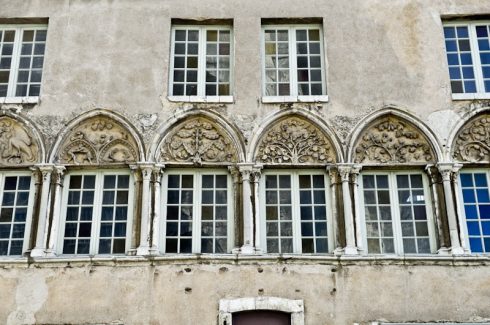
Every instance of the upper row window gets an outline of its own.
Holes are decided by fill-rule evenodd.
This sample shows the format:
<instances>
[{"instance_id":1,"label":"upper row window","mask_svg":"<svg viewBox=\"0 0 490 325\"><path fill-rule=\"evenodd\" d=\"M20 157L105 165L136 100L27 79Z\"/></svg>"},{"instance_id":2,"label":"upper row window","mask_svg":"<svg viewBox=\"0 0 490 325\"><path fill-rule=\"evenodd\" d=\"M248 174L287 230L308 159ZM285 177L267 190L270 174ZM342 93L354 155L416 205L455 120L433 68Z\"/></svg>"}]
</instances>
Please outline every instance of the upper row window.
<instances>
[{"instance_id":1,"label":"upper row window","mask_svg":"<svg viewBox=\"0 0 490 325\"><path fill-rule=\"evenodd\" d=\"M462 23L448 23L444 25L444 34L452 93L454 99L467 99L484 97L490 94L490 26L489 22L476 22L474 23L464 22Z\"/></svg>"},{"instance_id":2,"label":"upper row window","mask_svg":"<svg viewBox=\"0 0 490 325\"><path fill-rule=\"evenodd\" d=\"M39 96L41 83L47 30L47 26L27 25L5 25L0 27L0 97L35 97Z\"/></svg>"}]
</instances>

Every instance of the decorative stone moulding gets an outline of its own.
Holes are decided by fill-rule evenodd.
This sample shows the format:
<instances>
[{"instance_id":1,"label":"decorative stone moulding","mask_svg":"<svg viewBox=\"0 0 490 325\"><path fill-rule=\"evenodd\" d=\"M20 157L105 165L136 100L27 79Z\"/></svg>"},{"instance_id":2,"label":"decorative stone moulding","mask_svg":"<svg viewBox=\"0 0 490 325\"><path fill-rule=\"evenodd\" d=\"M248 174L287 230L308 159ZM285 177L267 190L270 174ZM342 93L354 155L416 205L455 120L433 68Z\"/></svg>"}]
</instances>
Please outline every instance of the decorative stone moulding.
<instances>
[{"instance_id":1,"label":"decorative stone moulding","mask_svg":"<svg viewBox=\"0 0 490 325\"><path fill-rule=\"evenodd\" d=\"M458 133L456 137L455 143L453 146L453 158L458 161L462 162L481 163L490 163L490 114L486 114L484 115L480 115L464 125Z\"/></svg>"},{"instance_id":2,"label":"decorative stone moulding","mask_svg":"<svg viewBox=\"0 0 490 325\"><path fill-rule=\"evenodd\" d=\"M238 152L233 140L223 128L216 123L207 118L199 116L187 119L179 124L171 130L169 134L164 137L157 152L157 161L164 163L191 163L197 165L204 163L234 163L238 162Z\"/></svg>"},{"instance_id":3,"label":"decorative stone moulding","mask_svg":"<svg viewBox=\"0 0 490 325\"><path fill-rule=\"evenodd\" d=\"M336 155L333 149L331 142L320 129L310 122L298 117L289 117L276 122L262 137L259 142L255 157L255 161L267 164L287 164L291 165L298 164L327 164L336 162Z\"/></svg>"},{"instance_id":4,"label":"decorative stone moulding","mask_svg":"<svg viewBox=\"0 0 490 325\"><path fill-rule=\"evenodd\" d=\"M2 116L0 119L0 165L5 166L9 166L28 165L36 163L40 161L39 151L39 146L32 132L17 120L7 116Z\"/></svg>"},{"instance_id":5,"label":"decorative stone moulding","mask_svg":"<svg viewBox=\"0 0 490 325\"><path fill-rule=\"evenodd\" d=\"M426 136L417 128L410 123L400 119L391 115L374 122L362 132L355 146L354 159L355 163L372 164L386 163L391 164L423 163L434 162L436 156Z\"/></svg>"},{"instance_id":6,"label":"decorative stone moulding","mask_svg":"<svg viewBox=\"0 0 490 325\"><path fill-rule=\"evenodd\" d=\"M118 122L106 116L95 116L82 121L71 129L63 141L59 155L59 162L64 164L81 165L111 164L130 163L137 162L139 158L137 143L131 134Z\"/></svg>"}]
</instances>

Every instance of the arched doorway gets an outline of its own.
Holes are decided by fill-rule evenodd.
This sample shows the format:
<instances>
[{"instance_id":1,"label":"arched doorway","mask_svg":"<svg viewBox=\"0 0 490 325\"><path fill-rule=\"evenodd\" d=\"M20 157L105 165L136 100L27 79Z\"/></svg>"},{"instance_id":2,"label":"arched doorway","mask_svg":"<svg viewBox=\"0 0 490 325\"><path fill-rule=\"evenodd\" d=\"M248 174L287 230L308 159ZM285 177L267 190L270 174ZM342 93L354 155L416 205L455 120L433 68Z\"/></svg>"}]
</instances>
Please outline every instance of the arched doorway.
<instances>
[{"instance_id":1,"label":"arched doorway","mask_svg":"<svg viewBox=\"0 0 490 325\"><path fill-rule=\"evenodd\" d=\"M291 315L288 313L275 311L263 310L258 310L256 311L246 311L234 313L232 315L232 324L235 325L291 325Z\"/></svg>"}]
</instances>

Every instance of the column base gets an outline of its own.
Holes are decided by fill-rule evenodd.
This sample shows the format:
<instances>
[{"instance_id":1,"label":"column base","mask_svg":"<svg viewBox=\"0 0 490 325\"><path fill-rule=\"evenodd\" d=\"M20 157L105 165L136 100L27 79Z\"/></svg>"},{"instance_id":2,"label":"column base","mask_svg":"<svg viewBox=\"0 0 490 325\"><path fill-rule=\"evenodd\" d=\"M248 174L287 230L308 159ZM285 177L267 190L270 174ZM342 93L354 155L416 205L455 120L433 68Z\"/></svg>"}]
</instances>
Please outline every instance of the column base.
<instances>
[{"instance_id":1,"label":"column base","mask_svg":"<svg viewBox=\"0 0 490 325\"><path fill-rule=\"evenodd\" d=\"M152 249L148 246L139 246L136 251L136 255L141 256L146 256L151 255Z\"/></svg>"},{"instance_id":2,"label":"column base","mask_svg":"<svg viewBox=\"0 0 490 325\"><path fill-rule=\"evenodd\" d=\"M452 255L464 255L465 253L464 249L461 247L453 247L455 248L451 248L450 251Z\"/></svg>"},{"instance_id":3,"label":"column base","mask_svg":"<svg viewBox=\"0 0 490 325\"><path fill-rule=\"evenodd\" d=\"M442 247L438 249L437 254L439 255L443 255L448 256L446 255L451 255L450 250L450 249L446 247Z\"/></svg>"},{"instance_id":4,"label":"column base","mask_svg":"<svg viewBox=\"0 0 490 325\"><path fill-rule=\"evenodd\" d=\"M30 255L32 257L45 257L47 252L46 251L44 248L35 248L31 250Z\"/></svg>"},{"instance_id":5,"label":"column base","mask_svg":"<svg viewBox=\"0 0 490 325\"><path fill-rule=\"evenodd\" d=\"M344 250L343 255L358 255L359 253L357 247L345 247Z\"/></svg>"},{"instance_id":6,"label":"column base","mask_svg":"<svg viewBox=\"0 0 490 325\"><path fill-rule=\"evenodd\" d=\"M243 245L239 250L239 254L246 255L252 255L256 254L256 250L254 246L248 245Z\"/></svg>"}]
</instances>

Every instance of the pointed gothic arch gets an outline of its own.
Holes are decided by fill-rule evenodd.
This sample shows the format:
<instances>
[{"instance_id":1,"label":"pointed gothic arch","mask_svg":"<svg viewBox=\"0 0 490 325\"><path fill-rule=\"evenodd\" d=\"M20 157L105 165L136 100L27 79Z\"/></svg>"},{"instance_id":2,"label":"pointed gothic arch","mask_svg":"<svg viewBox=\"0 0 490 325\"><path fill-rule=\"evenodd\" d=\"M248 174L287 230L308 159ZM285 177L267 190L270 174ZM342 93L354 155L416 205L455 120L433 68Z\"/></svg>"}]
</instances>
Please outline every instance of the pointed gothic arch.
<instances>
[{"instance_id":1,"label":"pointed gothic arch","mask_svg":"<svg viewBox=\"0 0 490 325\"><path fill-rule=\"evenodd\" d=\"M140 137L132 125L122 117L115 113L107 110L97 109L81 115L70 122L65 129L60 132L53 147L50 158L50 162L66 165L103 165L128 164L137 162L144 158L144 147Z\"/></svg>"},{"instance_id":2,"label":"pointed gothic arch","mask_svg":"<svg viewBox=\"0 0 490 325\"><path fill-rule=\"evenodd\" d=\"M27 166L39 163L43 163L45 159L45 153L44 142L39 132L32 122L25 118L11 112L5 112L0 115L0 166L10 167Z\"/></svg>"},{"instance_id":3,"label":"pointed gothic arch","mask_svg":"<svg viewBox=\"0 0 490 325\"><path fill-rule=\"evenodd\" d=\"M464 121L456 130L451 143L451 158L455 161L463 163L471 163L486 164L490 163L490 110L486 109L487 110L482 110L476 114L471 114L469 118L462 120Z\"/></svg>"},{"instance_id":4,"label":"pointed gothic arch","mask_svg":"<svg viewBox=\"0 0 490 325\"><path fill-rule=\"evenodd\" d=\"M266 120L254 133L255 135L251 141L249 157L255 162L264 164L275 165L324 165L337 163L343 161L342 150L335 135L324 121L318 117L308 113L294 110L280 113Z\"/></svg>"},{"instance_id":5,"label":"pointed gothic arch","mask_svg":"<svg viewBox=\"0 0 490 325\"><path fill-rule=\"evenodd\" d=\"M442 157L442 152L436 138L432 133L427 126L414 116L400 110L391 108L386 108L374 113L363 120L355 127L353 133L351 134L348 149L348 162L370 165L391 164L391 165L416 164L423 165L440 161Z\"/></svg>"}]
</instances>

